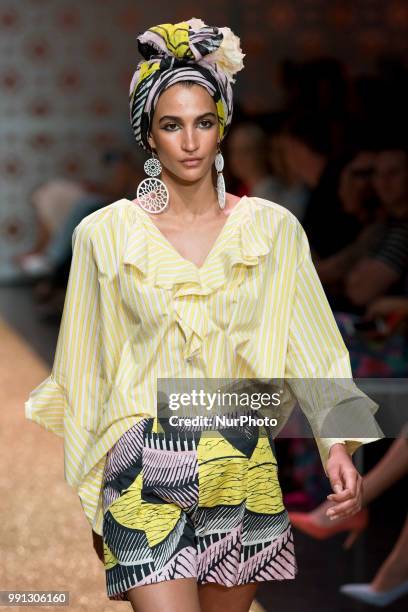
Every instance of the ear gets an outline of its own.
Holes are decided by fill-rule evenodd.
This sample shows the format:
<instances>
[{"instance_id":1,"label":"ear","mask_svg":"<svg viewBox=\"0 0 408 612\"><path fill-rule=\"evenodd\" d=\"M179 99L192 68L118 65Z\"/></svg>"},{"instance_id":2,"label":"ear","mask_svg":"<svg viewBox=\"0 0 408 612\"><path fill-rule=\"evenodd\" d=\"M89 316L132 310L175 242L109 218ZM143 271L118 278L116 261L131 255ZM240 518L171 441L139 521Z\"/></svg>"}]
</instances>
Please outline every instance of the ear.
<instances>
[{"instance_id":1,"label":"ear","mask_svg":"<svg viewBox=\"0 0 408 612\"><path fill-rule=\"evenodd\" d=\"M156 148L155 142L153 137L150 134L148 137L148 142L150 146L150 148L155 150Z\"/></svg>"}]
</instances>

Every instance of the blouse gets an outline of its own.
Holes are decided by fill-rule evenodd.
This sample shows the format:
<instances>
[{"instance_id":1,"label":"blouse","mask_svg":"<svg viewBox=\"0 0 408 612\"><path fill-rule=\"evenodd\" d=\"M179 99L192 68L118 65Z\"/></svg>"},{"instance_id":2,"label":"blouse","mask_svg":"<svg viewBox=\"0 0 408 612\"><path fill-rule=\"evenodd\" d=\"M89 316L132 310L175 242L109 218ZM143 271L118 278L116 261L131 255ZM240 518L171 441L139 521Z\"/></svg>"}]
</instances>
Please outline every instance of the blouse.
<instances>
[{"instance_id":1,"label":"blouse","mask_svg":"<svg viewBox=\"0 0 408 612\"><path fill-rule=\"evenodd\" d=\"M31 392L25 404L25 417L64 438L64 478L77 492L87 519L95 532L101 534L103 521L102 484L106 455L121 435L143 417L155 417L157 413L156 378L214 377L264 379L290 379L289 396L281 405L279 433L297 401L310 424L326 475L326 464L331 444L342 442L350 455L361 445L384 437L373 416L379 406L360 391L353 382L349 356L311 258L307 237L298 219L283 206L263 198L243 196L233 208L202 266L198 267L179 253L140 206L125 198L103 207L83 218L72 234L72 260L53 365L50 375ZM372 437L322 437L322 426L332 406L344 400L344 396L364 397L364 418L374 431ZM342 388L343 398L308 392L303 381L313 378L345 378L351 383Z\"/></svg>"}]
</instances>

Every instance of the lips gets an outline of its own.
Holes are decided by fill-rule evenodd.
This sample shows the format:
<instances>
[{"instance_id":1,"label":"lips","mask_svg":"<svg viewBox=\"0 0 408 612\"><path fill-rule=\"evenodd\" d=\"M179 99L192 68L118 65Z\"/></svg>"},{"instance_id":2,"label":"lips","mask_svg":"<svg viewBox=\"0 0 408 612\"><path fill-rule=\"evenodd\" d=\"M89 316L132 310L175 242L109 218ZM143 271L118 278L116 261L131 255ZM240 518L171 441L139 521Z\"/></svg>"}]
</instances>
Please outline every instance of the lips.
<instances>
[{"instance_id":1,"label":"lips","mask_svg":"<svg viewBox=\"0 0 408 612\"><path fill-rule=\"evenodd\" d=\"M200 158L188 158L190 159L181 160L181 162L187 166L195 166L201 163L202 159Z\"/></svg>"}]
</instances>

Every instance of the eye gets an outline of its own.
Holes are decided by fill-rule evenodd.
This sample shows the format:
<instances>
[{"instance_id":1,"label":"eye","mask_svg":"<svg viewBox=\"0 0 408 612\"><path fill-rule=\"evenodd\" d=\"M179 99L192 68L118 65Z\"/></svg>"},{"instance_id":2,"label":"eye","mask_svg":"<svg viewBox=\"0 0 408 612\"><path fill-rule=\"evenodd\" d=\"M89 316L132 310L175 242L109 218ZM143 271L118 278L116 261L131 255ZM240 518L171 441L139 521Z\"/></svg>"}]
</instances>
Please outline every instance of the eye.
<instances>
[{"instance_id":1,"label":"eye","mask_svg":"<svg viewBox=\"0 0 408 612\"><path fill-rule=\"evenodd\" d=\"M211 120L202 120L198 123L201 125L202 124L207 124L204 126L206 130L207 129L211 128L214 124ZM173 122L171 123L169 123L164 126L163 129L167 131L176 131L175 129L171 129L171 126L176 126L177 128L177 124Z\"/></svg>"},{"instance_id":2,"label":"eye","mask_svg":"<svg viewBox=\"0 0 408 612\"><path fill-rule=\"evenodd\" d=\"M207 129L211 127L212 127L213 123L212 121L208 120L203 120L199 123L206 123L207 125Z\"/></svg>"},{"instance_id":3,"label":"eye","mask_svg":"<svg viewBox=\"0 0 408 612\"><path fill-rule=\"evenodd\" d=\"M173 122L174 123L169 123L165 125L163 129L165 129L167 131L174 131L176 130L168 129L170 126L177 126L177 124Z\"/></svg>"}]
</instances>

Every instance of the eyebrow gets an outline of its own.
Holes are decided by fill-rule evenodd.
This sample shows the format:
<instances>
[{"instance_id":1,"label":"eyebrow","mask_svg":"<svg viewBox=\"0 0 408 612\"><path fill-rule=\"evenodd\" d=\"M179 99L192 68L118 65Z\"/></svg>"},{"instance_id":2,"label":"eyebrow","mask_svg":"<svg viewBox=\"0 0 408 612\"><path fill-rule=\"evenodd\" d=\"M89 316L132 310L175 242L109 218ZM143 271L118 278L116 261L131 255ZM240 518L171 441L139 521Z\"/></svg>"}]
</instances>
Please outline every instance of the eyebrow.
<instances>
[{"instance_id":1,"label":"eyebrow","mask_svg":"<svg viewBox=\"0 0 408 612\"><path fill-rule=\"evenodd\" d=\"M160 118L159 122L170 119L175 120L182 121L182 117L175 116L171 115L165 115ZM211 116L216 119L216 117L215 113L209 111L196 117L196 119L202 119L202 118L207 116Z\"/></svg>"}]
</instances>

